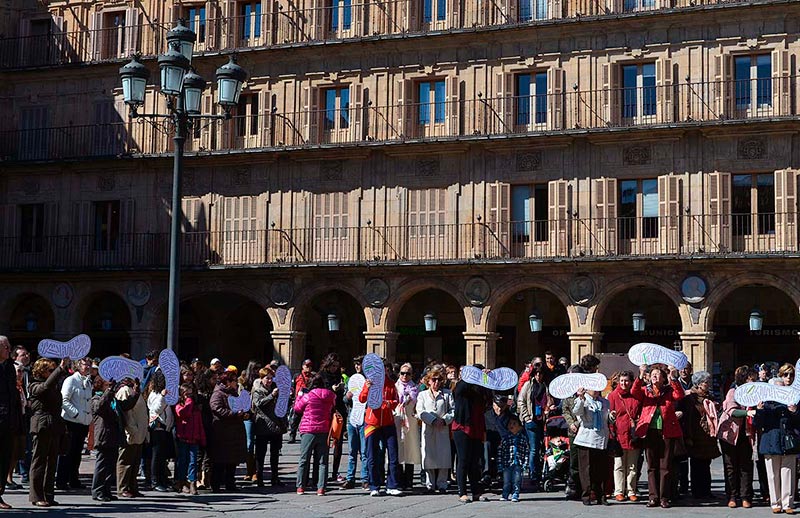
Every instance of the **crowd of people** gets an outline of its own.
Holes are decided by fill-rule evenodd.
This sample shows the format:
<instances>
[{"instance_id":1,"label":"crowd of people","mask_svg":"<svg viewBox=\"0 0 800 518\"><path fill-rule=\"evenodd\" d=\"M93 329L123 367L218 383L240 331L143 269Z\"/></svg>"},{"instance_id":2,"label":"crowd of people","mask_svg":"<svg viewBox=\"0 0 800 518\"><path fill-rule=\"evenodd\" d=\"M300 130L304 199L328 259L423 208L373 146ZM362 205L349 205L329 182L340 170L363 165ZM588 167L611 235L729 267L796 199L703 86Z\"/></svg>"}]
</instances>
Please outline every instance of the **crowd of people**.
<instances>
[{"instance_id":1,"label":"crowd of people","mask_svg":"<svg viewBox=\"0 0 800 518\"><path fill-rule=\"evenodd\" d=\"M560 373L597 373L601 360L588 354L572 365L548 352L527 364L516 387L498 393L460 379L458 367L428 360L418 374L410 363L394 364L384 360L385 377L380 407L361 410L373 383L368 379L356 393L349 390L348 375L362 374L362 356L345 363L334 353L327 354L316 371L313 360L306 360L292 384L288 415L276 414L280 392L274 379L279 364L251 361L242 371L215 358L207 365L198 359L181 365L178 404L169 405L166 379L158 364L157 350L147 354L142 379L104 380L98 373L98 361L40 358L32 363L30 352L0 335L0 509L11 508L1 497L6 489L23 490L13 477L28 485L30 504L41 508L57 505L54 492L83 489L78 470L86 448L95 452L91 494L96 501L139 498L146 491L186 493L237 491L237 470L242 464L244 479L257 486L279 487L288 482L280 477L281 452L285 435L291 444L299 441L300 455L294 487L298 495L310 490L323 497L334 483L347 490L359 486L373 496L400 496L414 489L443 494L454 488L461 503L489 499L496 489L502 500L518 502L522 493L564 488L566 497L590 505L642 500L648 507L668 508L689 493L694 500L713 500L711 461L723 456L726 506L749 508L758 503L768 504L774 513L794 514L800 446L800 415L796 406L767 401L747 409L734 400L735 387L752 380L790 386L796 374L793 365L785 364L775 372L743 366L736 369L734 382L719 399L713 394L711 374L657 364L614 373L606 391L582 390L563 400L554 398L547 387ZM232 409L229 399L246 391L251 394L251 409ZM639 494L639 478L646 461L647 495ZM346 469L341 469L345 439L349 447ZM758 473L759 495L754 492L754 473Z\"/></svg>"}]
</instances>

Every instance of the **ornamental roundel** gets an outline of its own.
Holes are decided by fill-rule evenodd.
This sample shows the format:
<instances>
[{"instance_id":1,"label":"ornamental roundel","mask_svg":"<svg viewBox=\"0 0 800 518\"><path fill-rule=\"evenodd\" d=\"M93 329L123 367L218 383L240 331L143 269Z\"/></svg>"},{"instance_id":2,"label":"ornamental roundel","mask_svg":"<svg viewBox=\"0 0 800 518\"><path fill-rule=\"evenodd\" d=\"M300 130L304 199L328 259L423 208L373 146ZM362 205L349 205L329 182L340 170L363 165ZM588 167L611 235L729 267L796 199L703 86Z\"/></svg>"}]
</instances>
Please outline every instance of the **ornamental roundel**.
<instances>
[{"instance_id":1,"label":"ornamental roundel","mask_svg":"<svg viewBox=\"0 0 800 518\"><path fill-rule=\"evenodd\" d=\"M698 276L694 275L690 275L685 278L681 284L681 294L683 299L688 303L693 304L697 304L703 301L707 294L707 285L705 280Z\"/></svg>"},{"instance_id":2,"label":"ornamental roundel","mask_svg":"<svg viewBox=\"0 0 800 518\"><path fill-rule=\"evenodd\" d=\"M279 280L272 283L270 287L269 296L273 303L278 306L285 306L289 304L293 297L293 287L291 283L283 280Z\"/></svg>"},{"instance_id":3,"label":"ornamental roundel","mask_svg":"<svg viewBox=\"0 0 800 518\"><path fill-rule=\"evenodd\" d=\"M74 298L74 291L70 284L66 283L60 283L54 287L51 297L53 303L56 307L65 308L70 305Z\"/></svg>"},{"instance_id":4,"label":"ornamental roundel","mask_svg":"<svg viewBox=\"0 0 800 518\"><path fill-rule=\"evenodd\" d=\"M151 295L151 287L148 281L135 281L128 284L126 288L126 297L129 303L136 307L143 307L149 302Z\"/></svg>"},{"instance_id":5,"label":"ornamental roundel","mask_svg":"<svg viewBox=\"0 0 800 518\"><path fill-rule=\"evenodd\" d=\"M485 304L489 297L491 290L489 283L483 277L472 277L467 282L464 289L464 294L473 306L481 306Z\"/></svg>"},{"instance_id":6,"label":"ornamental roundel","mask_svg":"<svg viewBox=\"0 0 800 518\"><path fill-rule=\"evenodd\" d=\"M595 282L589 277L585 275L577 276L570 282L568 292L570 298L575 304L584 305L588 305L595 296L596 292Z\"/></svg>"},{"instance_id":7,"label":"ornamental roundel","mask_svg":"<svg viewBox=\"0 0 800 518\"><path fill-rule=\"evenodd\" d=\"M390 293L390 289L387 283L381 279L377 278L373 278L366 283L363 292L366 299L369 304L376 307L379 307L384 305L388 299Z\"/></svg>"}]
</instances>

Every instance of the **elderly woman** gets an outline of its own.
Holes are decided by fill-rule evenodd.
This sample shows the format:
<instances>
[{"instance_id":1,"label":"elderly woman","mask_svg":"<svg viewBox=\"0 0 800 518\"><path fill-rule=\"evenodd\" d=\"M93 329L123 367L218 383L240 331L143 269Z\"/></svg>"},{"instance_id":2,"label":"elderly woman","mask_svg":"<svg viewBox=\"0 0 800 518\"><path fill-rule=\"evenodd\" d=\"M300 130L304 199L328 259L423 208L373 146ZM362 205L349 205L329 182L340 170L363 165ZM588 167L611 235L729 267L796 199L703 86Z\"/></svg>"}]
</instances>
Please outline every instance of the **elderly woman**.
<instances>
[{"instance_id":1,"label":"elderly woman","mask_svg":"<svg viewBox=\"0 0 800 518\"><path fill-rule=\"evenodd\" d=\"M750 410L738 404L734 398L736 388L746 383L750 370L748 366L739 366L734 373L734 386L729 389L723 404L723 412L720 418L719 430L718 434L722 451L725 474L728 503L728 508L736 508L740 500L743 508L751 508L753 499L753 445L755 438L754 432L747 424L747 417L755 415L755 410Z\"/></svg>"},{"instance_id":2,"label":"elderly woman","mask_svg":"<svg viewBox=\"0 0 800 518\"><path fill-rule=\"evenodd\" d=\"M445 387L445 371L438 365L431 368L423 379L424 385L430 388L419 393L416 405L416 415L422 422L421 463L426 475L426 489L431 492L437 489L441 494L447 491L449 477L449 470L452 464L449 427L454 417L454 404L452 395L449 389Z\"/></svg>"},{"instance_id":3,"label":"elderly woman","mask_svg":"<svg viewBox=\"0 0 800 518\"><path fill-rule=\"evenodd\" d=\"M794 515L793 497L796 486L796 460L798 451L787 451L786 434L792 434L796 437L800 436L800 416L797 405L786 405L775 402L760 402L757 407L753 424L761 432L758 453L765 456L766 466L772 512L776 514L783 512ZM796 374L793 365L785 364L778 370L779 384L785 386L791 385Z\"/></svg>"},{"instance_id":4,"label":"elderly woman","mask_svg":"<svg viewBox=\"0 0 800 518\"><path fill-rule=\"evenodd\" d=\"M579 389L573 408L573 413L577 416L581 423L573 444L579 459L579 473L582 490L581 498L583 505L593 505L593 495L599 505L608 505L603 489L603 483L608 474L608 456L606 451L609 435L609 421L613 419L614 414L610 414L610 406L608 400L602 396L599 391L586 391Z\"/></svg>"},{"instance_id":5,"label":"elderly woman","mask_svg":"<svg viewBox=\"0 0 800 518\"><path fill-rule=\"evenodd\" d=\"M263 487L263 472L265 456L269 448L270 454L270 478L272 486L281 486L282 484L279 478L279 457L282 444L282 435L288 431L288 422L286 417L276 417L275 411L279 390L273 380L275 372L269 365L259 370L260 382L253 385L252 404L255 445L256 477L258 487Z\"/></svg>"},{"instance_id":6,"label":"elderly woman","mask_svg":"<svg viewBox=\"0 0 800 518\"><path fill-rule=\"evenodd\" d=\"M716 405L710 395L711 374L705 371L699 371L692 374L692 387L689 394L685 397L679 406L683 413L682 425L685 442L689 458L692 496L696 498L713 498L711 491L711 472L710 467L711 461L721 455L717 443L717 414Z\"/></svg>"},{"instance_id":7,"label":"elderly woman","mask_svg":"<svg viewBox=\"0 0 800 518\"><path fill-rule=\"evenodd\" d=\"M395 410L395 423L397 428L398 446L398 461L400 469L400 485L403 490L409 489L413 486L414 466L421 463L420 442L420 432L419 423L415 415L418 395L418 386L413 380L413 369L410 363L404 363L400 368L398 380L395 385L399 399L399 403Z\"/></svg>"},{"instance_id":8,"label":"elderly woman","mask_svg":"<svg viewBox=\"0 0 800 518\"><path fill-rule=\"evenodd\" d=\"M213 464L211 476L213 492L220 492L223 485L227 491L233 492L237 490L235 482L235 472L237 465L245 461L247 455L245 428L243 422L249 418L249 413L232 411L228 401L229 396L238 396L237 372L233 371L225 371L219 375L219 381L210 398L210 408L212 416L212 432L209 442L209 451Z\"/></svg>"},{"instance_id":9,"label":"elderly woman","mask_svg":"<svg viewBox=\"0 0 800 518\"><path fill-rule=\"evenodd\" d=\"M32 373L34 380L29 386L30 402L32 411L31 428L33 450L30 474L30 502L37 507L49 507L58 503L54 500L56 465L60 443L66 429L63 419L61 418L62 398L59 385L66 376L69 359L64 358L59 366L51 359L41 358L35 362Z\"/></svg>"},{"instance_id":10,"label":"elderly woman","mask_svg":"<svg viewBox=\"0 0 800 518\"><path fill-rule=\"evenodd\" d=\"M611 426L622 450L621 455L614 457L614 495L616 501L624 501L629 498L632 502L638 500L637 489L640 472L639 461L641 454L641 447L634 434L634 428L642 407L641 402L632 396L631 391L635 376L630 370L619 373L617 386L609 395L610 410L616 418Z\"/></svg>"},{"instance_id":11,"label":"elderly woman","mask_svg":"<svg viewBox=\"0 0 800 518\"><path fill-rule=\"evenodd\" d=\"M636 436L645 438L646 459L648 466L648 483L649 495L647 507L671 507L673 464L676 441L682 437L682 431L675 410L676 403L684 398L684 391L676 381L669 381L667 372L659 367L642 365L640 369L640 377L636 379L630 393L642 403L642 411L636 427Z\"/></svg>"}]
</instances>

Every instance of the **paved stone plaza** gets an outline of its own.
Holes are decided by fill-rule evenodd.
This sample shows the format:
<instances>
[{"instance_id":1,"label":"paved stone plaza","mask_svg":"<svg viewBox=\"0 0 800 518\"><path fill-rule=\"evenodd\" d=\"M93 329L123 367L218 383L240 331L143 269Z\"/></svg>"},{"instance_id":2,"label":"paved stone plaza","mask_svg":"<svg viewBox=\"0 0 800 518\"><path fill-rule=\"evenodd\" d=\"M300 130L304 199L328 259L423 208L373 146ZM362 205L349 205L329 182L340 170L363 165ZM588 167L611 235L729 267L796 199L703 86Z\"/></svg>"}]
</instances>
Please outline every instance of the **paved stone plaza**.
<instances>
[{"instance_id":1,"label":"paved stone plaza","mask_svg":"<svg viewBox=\"0 0 800 518\"><path fill-rule=\"evenodd\" d=\"M339 516L351 518L379 516L401 518L440 517L444 518L479 517L484 518L521 516L535 513L539 518L607 516L632 517L644 514L680 516L715 517L769 515L769 507L763 506L748 511L741 509L728 510L721 498L716 505L688 500L680 506L667 510L646 508L644 502L585 507L579 502L564 502L562 493L523 493L520 503L501 502L498 493L488 502L478 502L465 505L458 502L455 492L444 496L421 494L419 489L413 494L400 497L370 497L362 490L339 490L336 483L325 497L318 497L312 492L299 496L295 494L294 481L299 445L284 444L281 469L286 486L278 492L268 487L261 490L243 483L239 494L211 494L206 491L195 497L170 493L146 492L143 498L105 503L93 502L88 489L65 494L57 491L56 498L61 505L50 509L36 509L29 505L27 491L8 491L5 500L15 507L11 512L3 512L0 516L21 516L38 514L52 516L120 518L135 512L138 516L154 513L177 515L187 518L200 518L216 516L230 516L237 518L261 516L287 518L317 518ZM719 460L712 465L713 491L721 497L723 490L721 464ZM84 483L88 484L94 461L85 455L82 470ZM347 460L346 456L342 459L344 468Z\"/></svg>"}]
</instances>

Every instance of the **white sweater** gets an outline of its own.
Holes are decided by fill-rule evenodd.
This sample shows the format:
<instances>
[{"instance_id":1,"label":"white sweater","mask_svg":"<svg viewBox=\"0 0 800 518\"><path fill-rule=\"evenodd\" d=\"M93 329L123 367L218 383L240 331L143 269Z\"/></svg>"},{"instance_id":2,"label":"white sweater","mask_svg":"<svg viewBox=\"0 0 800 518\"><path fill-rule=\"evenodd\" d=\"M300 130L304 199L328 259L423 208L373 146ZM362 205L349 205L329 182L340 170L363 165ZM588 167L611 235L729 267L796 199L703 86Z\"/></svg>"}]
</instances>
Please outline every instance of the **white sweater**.
<instances>
[{"instance_id":1,"label":"white sweater","mask_svg":"<svg viewBox=\"0 0 800 518\"><path fill-rule=\"evenodd\" d=\"M87 376L82 376L80 373L76 372L66 378L61 388L62 400L62 409L61 416L67 421L88 426L91 422L92 417L91 414L90 401L93 394L91 377Z\"/></svg>"}]
</instances>

